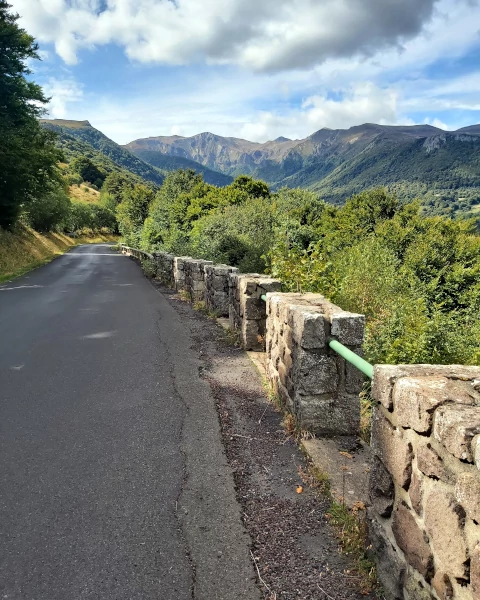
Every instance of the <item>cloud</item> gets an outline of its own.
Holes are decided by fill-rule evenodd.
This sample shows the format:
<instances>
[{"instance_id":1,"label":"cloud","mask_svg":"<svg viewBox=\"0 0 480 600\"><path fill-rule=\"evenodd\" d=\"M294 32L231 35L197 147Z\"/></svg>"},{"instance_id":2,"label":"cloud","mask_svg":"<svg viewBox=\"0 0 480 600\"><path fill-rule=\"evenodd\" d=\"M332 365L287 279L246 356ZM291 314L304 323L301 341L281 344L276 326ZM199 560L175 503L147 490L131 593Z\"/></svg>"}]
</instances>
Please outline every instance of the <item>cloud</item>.
<instances>
[{"instance_id":1,"label":"cloud","mask_svg":"<svg viewBox=\"0 0 480 600\"><path fill-rule=\"evenodd\" d=\"M409 39L415 37L432 18L437 0L314 0L189 0L13 0L14 7L22 15L24 26L41 41L55 44L56 51L67 64L74 64L81 49L112 43L122 45L130 58L143 63L186 64L200 62L219 64L232 64L258 71L271 72L312 67L334 58L375 55L379 50L391 47L400 48Z\"/></svg>"},{"instance_id":2,"label":"cloud","mask_svg":"<svg viewBox=\"0 0 480 600\"><path fill-rule=\"evenodd\" d=\"M83 89L73 78L63 79L50 78L42 85L46 96L51 98L50 102L47 107L49 116L53 118L64 118L67 116L70 104L75 103L79 103L83 98Z\"/></svg>"}]
</instances>

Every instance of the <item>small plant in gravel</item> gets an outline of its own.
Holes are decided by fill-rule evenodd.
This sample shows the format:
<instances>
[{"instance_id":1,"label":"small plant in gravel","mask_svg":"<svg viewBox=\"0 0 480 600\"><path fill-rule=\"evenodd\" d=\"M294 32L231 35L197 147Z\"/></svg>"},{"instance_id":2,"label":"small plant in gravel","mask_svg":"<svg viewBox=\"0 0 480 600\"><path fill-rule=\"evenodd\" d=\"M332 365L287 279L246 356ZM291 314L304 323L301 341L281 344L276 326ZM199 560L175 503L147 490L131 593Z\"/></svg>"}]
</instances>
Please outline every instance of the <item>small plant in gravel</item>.
<instances>
[{"instance_id":1,"label":"small plant in gravel","mask_svg":"<svg viewBox=\"0 0 480 600\"><path fill-rule=\"evenodd\" d=\"M191 299L189 293L185 290L181 290L178 292L178 296L180 299L181 300L185 302L191 302Z\"/></svg>"},{"instance_id":2,"label":"small plant in gravel","mask_svg":"<svg viewBox=\"0 0 480 600\"><path fill-rule=\"evenodd\" d=\"M200 312L209 318L213 319L217 319L217 314L213 311L209 309L204 301L194 301L193 306L194 310Z\"/></svg>"},{"instance_id":3,"label":"small plant in gravel","mask_svg":"<svg viewBox=\"0 0 480 600\"><path fill-rule=\"evenodd\" d=\"M225 340L228 344L238 348L241 346L240 336L240 332L237 330L230 329L226 329L225 332Z\"/></svg>"}]
</instances>

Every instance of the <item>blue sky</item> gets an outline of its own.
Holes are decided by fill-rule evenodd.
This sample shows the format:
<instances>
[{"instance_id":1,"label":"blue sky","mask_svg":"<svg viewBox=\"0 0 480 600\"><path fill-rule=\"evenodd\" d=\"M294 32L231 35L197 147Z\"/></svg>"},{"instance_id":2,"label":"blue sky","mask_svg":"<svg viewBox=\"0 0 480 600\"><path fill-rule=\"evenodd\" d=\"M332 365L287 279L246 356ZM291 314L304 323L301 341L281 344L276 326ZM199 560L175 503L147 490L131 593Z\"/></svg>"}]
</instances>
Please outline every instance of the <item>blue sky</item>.
<instances>
[{"instance_id":1,"label":"blue sky","mask_svg":"<svg viewBox=\"0 0 480 600\"><path fill-rule=\"evenodd\" d=\"M49 110L51 118L86 119L118 143L126 143L138 138L161 135L192 135L204 131L263 142L281 136L301 139L323 127L346 128L366 122L389 124L429 123L448 130L480 122L480 5L474 0L9 0L21 17L20 24L38 39L43 61L32 65L34 77L52 98Z\"/></svg>"}]
</instances>

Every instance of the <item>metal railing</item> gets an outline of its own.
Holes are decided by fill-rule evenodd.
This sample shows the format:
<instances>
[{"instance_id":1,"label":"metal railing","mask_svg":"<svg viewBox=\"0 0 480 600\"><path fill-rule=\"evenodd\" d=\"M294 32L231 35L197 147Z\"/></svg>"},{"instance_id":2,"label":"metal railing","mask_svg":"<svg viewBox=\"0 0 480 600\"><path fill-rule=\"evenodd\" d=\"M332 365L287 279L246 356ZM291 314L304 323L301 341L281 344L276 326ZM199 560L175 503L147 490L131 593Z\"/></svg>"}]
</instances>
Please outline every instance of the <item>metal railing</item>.
<instances>
[{"instance_id":1,"label":"metal railing","mask_svg":"<svg viewBox=\"0 0 480 600\"><path fill-rule=\"evenodd\" d=\"M342 344L337 340L333 338L329 338L328 342L328 346L343 358L371 379L373 379L374 367L369 363ZM265 303L267 299L266 295L262 295L261 298Z\"/></svg>"}]
</instances>

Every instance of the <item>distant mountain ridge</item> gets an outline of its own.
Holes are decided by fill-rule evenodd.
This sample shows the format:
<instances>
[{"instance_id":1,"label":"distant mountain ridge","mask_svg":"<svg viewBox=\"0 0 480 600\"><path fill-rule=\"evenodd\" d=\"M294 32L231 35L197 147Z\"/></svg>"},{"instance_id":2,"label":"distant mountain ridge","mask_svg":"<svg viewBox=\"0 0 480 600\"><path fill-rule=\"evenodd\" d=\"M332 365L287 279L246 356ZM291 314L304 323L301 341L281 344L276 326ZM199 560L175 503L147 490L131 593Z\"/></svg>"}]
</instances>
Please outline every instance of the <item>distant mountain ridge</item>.
<instances>
[{"instance_id":1,"label":"distant mountain ridge","mask_svg":"<svg viewBox=\"0 0 480 600\"><path fill-rule=\"evenodd\" d=\"M56 119L54 120L42 119L41 122L44 126L54 130L59 136L60 144L67 147L72 145L68 138L74 138L80 142L90 145L95 151L99 152L119 167L123 168L146 180L159 185L163 182L166 173L180 168L187 169L193 169L202 174L206 182L222 187L227 185L234 180L231 176L217 172L199 163L187 158L179 156L157 155L151 156L149 151L141 151L134 153L116 143L101 132L93 127L88 120L78 121ZM82 154L92 154L84 147Z\"/></svg>"}]
</instances>

